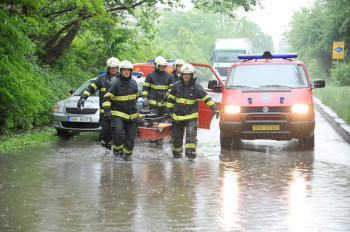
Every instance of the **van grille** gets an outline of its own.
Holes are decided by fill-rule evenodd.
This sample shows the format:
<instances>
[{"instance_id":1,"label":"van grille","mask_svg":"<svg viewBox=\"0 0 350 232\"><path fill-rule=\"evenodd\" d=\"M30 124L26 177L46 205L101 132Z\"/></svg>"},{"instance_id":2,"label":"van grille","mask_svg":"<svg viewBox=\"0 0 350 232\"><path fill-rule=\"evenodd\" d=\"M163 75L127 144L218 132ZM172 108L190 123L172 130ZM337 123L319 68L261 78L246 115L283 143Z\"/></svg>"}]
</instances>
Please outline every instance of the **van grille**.
<instances>
[{"instance_id":1,"label":"van grille","mask_svg":"<svg viewBox=\"0 0 350 232\"><path fill-rule=\"evenodd\" d=\"M221 76L227 76L229 67L216 67L216 69Z\"/></svg>"},{"instance_id":2,"label":"van grille","mask_svg":"<svg viewBox=\"0 0 350 232\"><path fill-rule=\"evenodd\" d=\"M92 123L76 122L61 122L62 126L66 128L87 128L91 129L95 128L99 128L99 123Z\"/></svg>"},{"instance_id":3,"label":"van grille","mask_svg":"<svg viewBox=\"0 0 350 232\"><path fill-rule=\"evenodd\" d=\"M77 114L94 114L99 110L97 109L93 109L87 108L80 110L77 108L66 108L66 113Z\"/></svg>"},{"instance_id":4,"label":"van grille","mask_svg":"<svg viewBox=\"0 0 350 232\"><path fill-rule=\"evenodd\" d=\"M241 113L264 113L263 108L265 107L241 107ZM281 113L291 113L291 107L266 107L268 108L268 112Z\"/></svg>"}]
</instances>

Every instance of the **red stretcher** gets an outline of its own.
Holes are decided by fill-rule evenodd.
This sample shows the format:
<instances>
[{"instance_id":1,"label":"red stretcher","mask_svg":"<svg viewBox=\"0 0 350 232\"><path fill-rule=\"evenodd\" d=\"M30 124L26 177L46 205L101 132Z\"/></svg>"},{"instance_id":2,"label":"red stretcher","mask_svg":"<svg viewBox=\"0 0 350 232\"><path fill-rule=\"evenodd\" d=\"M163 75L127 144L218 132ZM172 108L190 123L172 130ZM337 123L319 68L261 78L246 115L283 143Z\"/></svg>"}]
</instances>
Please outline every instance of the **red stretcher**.
<instances>
[{"instance_id":1,"label":"red stretcher","mask_svg":"<svg viewBox=\"0 0 350 232\"><path fill-rule=\"evenodd\" d=\"M146 109L142 109L144 110L140 111L138 125L138 131L141 139L153 140L157 140L171 135L171 128L173 126L169 123L165 122L164 121L169 118L167 116L159 117L156 118L154 113L153 112Z\"/></svg>"}]
</instances>

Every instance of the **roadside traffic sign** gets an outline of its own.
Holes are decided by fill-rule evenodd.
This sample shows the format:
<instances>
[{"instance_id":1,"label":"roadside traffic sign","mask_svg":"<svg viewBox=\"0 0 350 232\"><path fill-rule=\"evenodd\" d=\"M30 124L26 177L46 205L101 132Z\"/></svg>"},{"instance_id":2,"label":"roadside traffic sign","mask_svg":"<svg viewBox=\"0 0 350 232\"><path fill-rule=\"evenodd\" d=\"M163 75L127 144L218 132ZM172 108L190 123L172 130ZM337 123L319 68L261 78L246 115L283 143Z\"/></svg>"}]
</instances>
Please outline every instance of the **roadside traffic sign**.
<instances>
[{"instance_id":1,"label":"roadside traffic sign","mask_svg":"<svg viewBox=\"0 0 350 232\"><path fill-rule=\"evenodd\" d=\"M346 42L333 42L333 48L332 59L344 59L345 43Z\"/></svg>"}]
</instances>

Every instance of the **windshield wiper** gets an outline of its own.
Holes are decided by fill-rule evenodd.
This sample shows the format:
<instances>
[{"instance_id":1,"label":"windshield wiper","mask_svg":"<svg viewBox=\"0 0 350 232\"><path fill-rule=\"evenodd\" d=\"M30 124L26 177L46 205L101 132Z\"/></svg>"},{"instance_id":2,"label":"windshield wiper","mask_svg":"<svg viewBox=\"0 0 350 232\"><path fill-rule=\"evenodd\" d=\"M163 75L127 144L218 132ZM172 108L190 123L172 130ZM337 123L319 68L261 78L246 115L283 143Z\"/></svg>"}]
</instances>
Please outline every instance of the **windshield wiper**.
<instances>
[{"instance_id":1,"label":"windshield wiper","mask_svg":"<svg viewBox=\"0 0 350 232\"><path fill-rule=\"evenodd\" d=\"M236 85L232 86L229 86L229 88L243 88L250 89L254 88L254 87L242 85Z\"/></svg>"},{"instance_id":2,"label":"windshield wiper","mask_svg":"<svg viewBox=\"0 0 350 232\"><path fill-rule=\"evenodd\" d=\"M274 87L279 88L291 88L293 87L282 85L263 85L258 87L261 87L259 88L266 87L271 87L276 88Z\"/></svg>"}]
</instances>

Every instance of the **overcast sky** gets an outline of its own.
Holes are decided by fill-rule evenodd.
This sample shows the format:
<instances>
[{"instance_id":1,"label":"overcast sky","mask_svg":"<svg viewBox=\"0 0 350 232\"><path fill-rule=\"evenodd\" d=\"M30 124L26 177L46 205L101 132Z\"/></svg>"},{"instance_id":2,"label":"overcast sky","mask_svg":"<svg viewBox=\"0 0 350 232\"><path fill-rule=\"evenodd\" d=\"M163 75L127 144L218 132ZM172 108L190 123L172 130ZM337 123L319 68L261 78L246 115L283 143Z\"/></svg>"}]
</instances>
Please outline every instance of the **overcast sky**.
<instances>
[{"instance_id":1,"label":"overcast sky","mask_svg":"<svg viewBox=\"0 0 350 232\"><path fill-rule=\"evenodd\" d=\"M310 6L315 0L263 0L261 4L265 7L262 9L258 8L254 11L250 12L238 11L242 14L246 15L248 19L258 24L262 31L272 36L275 48L277 49L279 41L284 31L286 30L294 12L300 10L301 6L302 7Z\"/></svg>"}]
</instances>

